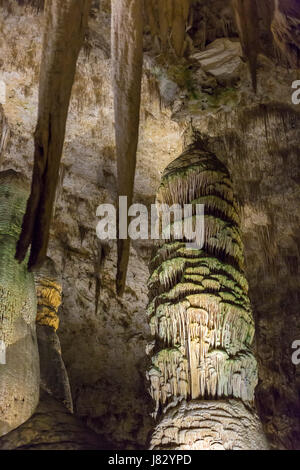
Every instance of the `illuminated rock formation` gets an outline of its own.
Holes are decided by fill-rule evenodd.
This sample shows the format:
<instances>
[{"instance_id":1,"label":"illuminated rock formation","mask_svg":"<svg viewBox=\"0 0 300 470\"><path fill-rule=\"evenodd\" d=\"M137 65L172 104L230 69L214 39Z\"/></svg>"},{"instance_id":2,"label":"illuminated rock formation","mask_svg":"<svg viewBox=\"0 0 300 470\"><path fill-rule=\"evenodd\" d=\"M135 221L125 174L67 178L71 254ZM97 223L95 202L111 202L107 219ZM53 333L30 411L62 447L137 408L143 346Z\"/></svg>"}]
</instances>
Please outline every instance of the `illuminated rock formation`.
<instances>
[{"instance_id":1,"label":"illuminated rock formation","mask_svg":"<svg viewBox=\"0 0 300 470\"><path fill-rule=\"evenodd\" d=\"M15 260L16 243L20 233L22 221L29 190L21 175L11 170L0 173L0 309L0 338L2 346L2 351L0 369L0 436L19 426L31 416L37 405L39 397L39 361L36 337L36 296L33 275L27 272L26 260L20 264Z\"/></svg>"},{"instance_id":2,"label":"illuminated rock formation","mask_svg":"<svg viewBox=\"0 0 300 470\"><path fill-rule=\"evenodd\" d=\"M265 448L266 443L253 407L254 391L257 381L257 365L252 349L254 333L254 323L248 293L248 285L243 272L244 258L239 226L239 213L228 172L219 160L212 154L203 150L197 144L193 144L177 159L168 166L163 175L157 198L158 204L194 204L205 204L205 221L204 244L201 250L186 247L187 238L166 240L158 249L151 262L151 276L149 280L150 302L148 309L149 322L155 341L152 351L152 366L149 372L151 394L156 404L156 413L159 423L152 437L151 448L201 449L212 448L228 449Z\"/></svg>"},{"instance_id":3,"label":"illuminated rock formation","mask_svg":"<svg viewBox=\"0 0 300 470\"><path fill-rule=\"evenodd\" d=\"M138 0L121 0L112 2L112 62L115 120L117 164L118 170L118 196L128 196L128 206L132 203L136 161L136 155L138 140L141 87L143 56L143 3ZM129 257L129 239L120 239L118 241L118 257L117 290L118 294L122 295L125 288L126 276Z\"/></svg>"},{"instance_id":4,"label":"illuminated rock formation","mask_svg":"<svg viewBox=\"0 0 300 470\"><path fill-rule=\"evenodd\" d=\"M54 264L51 259L47 258L46 262L35 276L37 295L37 334L40 358L41 382L41 386L51 395L61 402L73 413L73 408L72 399L69 381L66 369L61 354L60 342L56 332L59 325L58 309L61 304L62 288L60 279L56 272Z\"/></svg>"},{"instance_id":5,"label":"illuminated rock formation","mask_svg":"<svg viewBox=\"0 0 300 470\"><path fill-rule=\"evenodd\" d=\"M77 418L72 414L60 403L54 398L42 390L40 402L35 412L31 418L22 425L0 439L0 450L101 450L107 448L106 442L100 441L96 433L89 429Z\"/></svg>"}]
</instances>

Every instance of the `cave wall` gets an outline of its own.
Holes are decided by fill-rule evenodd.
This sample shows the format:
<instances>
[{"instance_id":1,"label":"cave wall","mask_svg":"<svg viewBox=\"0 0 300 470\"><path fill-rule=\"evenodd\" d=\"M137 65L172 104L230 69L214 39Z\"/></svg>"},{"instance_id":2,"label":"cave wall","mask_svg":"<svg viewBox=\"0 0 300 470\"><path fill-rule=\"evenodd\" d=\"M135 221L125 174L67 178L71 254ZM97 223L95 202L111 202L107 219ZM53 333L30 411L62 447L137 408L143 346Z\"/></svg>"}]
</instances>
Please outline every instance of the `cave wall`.
<instances>
[{"instance_id":1,"label":"cave wall","mask_svg":"<svg viewBox=\"0 0 300 470\"><path fill-rule=\"evenodd\" d=\"M291 342L300 337L299 310L299 191L299 109L291 104L291 84L298 74L277 63L267 53L258 57L258 92L254 94L247 64L242 60L232 13L224 5L226 22L220 20L221 11L217 5L202 15L200 2L190 33L193 49L189 51L190 59L183 58L178 62L169 57L158 61L152 47L152 35L146 31L140 132L135 183L135 201L153 203L163 169L182 152L187 128L192 126L207 137L207 145L228 167L243 211L242 228L246 257L246 269L256 324L257 354L260 380L257 391L257 405L268 436L275 448L300 448L300 433L298 419L299 370L291 362ZM153 424L150 413L153 407L145 379L147 364L145 349L150 336L146 319L148 266L152 245L150 241L132 242L126 290L122 299L115 294L116 248L114 243L100 243L96 236L96 209L99 203L116 201L116 164L110 54L110 3L103 0L101 9L96 1L89 22L88 37L80 54L70 108L48 254L61 274L63 295L58 333L70 382L75 414L83 418L88 425L118 448L143 448ZM30 179L33 162L32 134L35 126L42 33L42 17L33 10L15 5L10 12L1 6L1 42L0 87L3 112L1 135L1 169L14 168ZM205 36L196 33L205 22ZM234 38L229 44L222 39L226 36Z\"/></svg>"}]
</instances>

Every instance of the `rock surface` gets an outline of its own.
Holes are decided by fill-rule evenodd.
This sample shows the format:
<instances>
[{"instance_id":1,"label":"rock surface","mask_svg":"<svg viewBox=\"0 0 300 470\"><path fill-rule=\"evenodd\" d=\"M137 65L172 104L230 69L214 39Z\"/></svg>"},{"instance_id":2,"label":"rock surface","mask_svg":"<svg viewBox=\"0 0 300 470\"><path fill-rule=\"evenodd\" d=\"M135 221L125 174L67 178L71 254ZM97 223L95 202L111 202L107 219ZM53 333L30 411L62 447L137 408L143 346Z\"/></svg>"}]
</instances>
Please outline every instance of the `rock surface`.
<instances>
[{"instance_id":1,"label":"rock surface","mask_svg":"<svg viewBox=\"0 0 300 470\"><path fill-rule=\"evenodd\" d=\"M261 424L257 415L238 400L219 401L202 400L204 401L192 401L188 403L184 402L177 407L166 412L152 436L150 449L157 450L253 450L269 450L269 445L264 437Z\"/></svg>"},{"instance_id":2,"label":"rock surface","mask_svg":"<svg viewBox=\"0 0 300 470\"><path fill-rule=\"evenodd\" d=\"M62 293L61 276L59 276L51 259L47 258L43 266L39 271L35 273L35 282L37 294L37 333L40 361L40 374L41 386L51 395L66 406L73 413L73 404L68 375L61 354L61 347L57 331L59 324L58 310L61 304L62 298Z\"/></svg>"},{"instance_id":3,"label":"rock surface","mask_svg":"<svg viewBox=\"0 0 300 470\"><path fill-rule=\"evenodd\" d=\"M242 64L242 58L241 60L242 51L240 43L238 40L234 41L226 38L215 39L217 40L207 46L203 52L196 53L192 57L196 59L200 64L204 71L225 82L238 78Z\"/></svg>"},{"instance_id":4,"label":"rock surface","mask_svg":"<svg viewBox=\"0 0 300 470\"><path fill-rule=\"evenodd\" d=\"M61 345L57 334L51 327L43 325L37 325L37 334L40 362L41 386L51 395L56 398L59 402L64 404L71 413L73 412L73 404L68 376L61 354Z\"/></svg>"},{"instance_id":5,"label":"rock surface","mask_svg":"<svg viewBox=\"0 0 300 470\"><path fill-rule=\"evenodd\" d=\"M4 435L24 422L32 415L38 403L39 397L39 359L35 325L37 308L34 281L32 273L27 272L26 261L20 264L14 258L17 240L20 233L22 220L25 210L25 202L29 190L22 175L12 170L0 172L0 301L1 305L0 324L0 335L2 350L0 365L0 436Z\"/></svg>"},{"instance_id":6,"label":"rock surface","mask_svg":"<svg viewBox=\"0 0 300 470\"><path fill-rule=\"evenodd\" d=\"M192 61L160 63L151 49L152 39L148 41L145 37L147 53L144 60L141 119L135 186L135 201L148 204L154 202L163 169L182 152L185 129L192 123L208 140L209 147L228 167L243 211L242 232L246 256L246 274L249 281L256 326L256 341L259 375L257 401L264 428L276 449L300 449L299 404L300 370L291 361L292 341L300 338L299 309L300 284L299 277L299 204L299 110L291 104L292 82L297 79L297 72L289 70L271 59L269 54L258 56L258 92L254 95L246 63L241 64L240 74L233 86L225 86ZM149 414L153 410L144 377L148 365L145 350L150 334L146 319L148 265L152 246L151 241L137 241L132 244L125 295L121 299L115 294L116 248L114 243L101 244L96 235L96 207L103 202L116 202L116 165L111 81L110 36L110 2L102 0L99 10L99 2L95 0L86 44L80 55L72 97L51 233L49 254L62 274L63 301L60 311L61 322L59 332L63 358L69 375L75 414L112 443L114 448L144 448L153 425ZM5 133L6 151L1 154L1 169L14 168L30 178L33 160L33 135L37 112L37 90L41 44L42 17L34 12L15 5L10 13L1 9L1 27L2 33L0 78L6 85L6 94L3 109L7 132L2 125L2 137ZM216 1L213 6L202 0L195 5L194 21L189 33L193 43L193 53L201 52L217 38L238 37L228 2ZM174 83L171 92L164 93L166 81Z\"/></svg>"},{"instance_id":7,"label":"rock surface","mask_svg":"<svg viewBox=\"0 0 300 470\"><path fill-rule=\"evenodd\" d=\"M101 442L96 434L90 430L81 422L76 418L61 404L45 392L41 390L40 402L35 412L31 418L22 425L5 436L0 441L0 450L100 450L107 449L106 445Z\"/></svg>"}]
</instances>

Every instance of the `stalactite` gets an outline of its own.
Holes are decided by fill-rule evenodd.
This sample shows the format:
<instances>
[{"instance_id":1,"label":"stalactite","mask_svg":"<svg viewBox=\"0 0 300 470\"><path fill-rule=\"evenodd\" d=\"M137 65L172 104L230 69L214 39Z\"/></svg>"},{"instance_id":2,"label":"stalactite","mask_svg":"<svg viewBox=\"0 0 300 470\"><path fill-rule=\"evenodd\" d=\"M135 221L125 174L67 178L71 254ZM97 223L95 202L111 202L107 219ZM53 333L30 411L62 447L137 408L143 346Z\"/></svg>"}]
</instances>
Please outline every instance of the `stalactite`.
<instances>
[{"instance_id":1,"label":"stalactite","mask_svg":"<svg viewBox=\"0 0 300 470\"><path fill-rule=\"evenodd\" d=\"M22 175L11 170L0 173L0 321L0 339L5 348L5 356L0 366L0 437L25 422L32 415L38 402L39 396L39 360L36 336L36 296L33 277L27 270L25 261L20 264L14 258L17 240L21 230L21 225L29 189Z\"/></svg>"},{"instance_id":2,"label":"stalactite","mask_svg":"<svg viewBox=\"0 0 300 470\"><path fill-rule=\"evenodd\" d=\"M182 57L184 54L186 46L186 34L187 24L190 12L191 4L191 0L150 0L146 2L146 17L152 36L158 39L160 48L165 53L170 45L172 50L173 50L177 57Z\"/></svg>"},{"instance_id":3,"label":"stalactite","mask_svg":"<svg viewBox=\"0 0 300 470\"><path fill-rule=\"evenodd\" d=\"M127 196L128 206L132 203L138 139L140 105L143 53L143 2L139 0L113 0L112 5L112 57L115 123L116 143L118 174L118 196ZM125 286L130 244L128 239L118 239L118 258L117 291L119 295L123 293Z\"/></svg>"},{"instance_id":4,"label":"stalactite","mask_svg":"<svg viewBox=\"0 0 300 470\"><path fill-rule=\"evenodd\" d=\"M6 148L7 143L9 138L10 130L7 120L5 116L3 108L1 104L0 105L0 161L3 154Z\"/></svg>"},{"instance_id":5,"label":"stalactite","mask_svg":"<svg viewBox=\"0 0 300 470\"><path fill-rule=\"evenodd\" d=\"M45 4L45 0L17 0L17 3L22 6L30 6L37 9L39 12L39 10L43 10Z\"/></svg>"},{"instance_id":6,"label":"stalactite","mask_svg":"<svg viewBox=\"0 0 300 470\"><path fill-rule=\"evenodd\" d=\"M77 59L84 37L90 4L90 0L46 0L44 13L45 19L45 25L40 77L38 119L35 135L35 142L34 165L31 190L23 223L21 235L17 245L16 257L20 262L24 259L28 248L31 243L31 249L29 261L29 268L38 267L45 259L48 245L49 233L56 188L59 175L59 168L64 140L66 123L71 92L74 79Z\"/></svg>"},{"instance_id":7,"label":"stalactite","mask_svg":"<svg viewBox=\"0 0 300 470\"><path fill-rule=\"evenodd\" d=\"M228 171L214 155L196 143L189 146L184 153L167 167L163 174L157 197L158 208L165 203L178 205L205 203L205 229L204 246L200 249L190 249L184 244L189 235L176 241L172 238L161 243L150 264L148 320L155 343L151 351L152 365L148 372L151 395L155 402L155 414L159 421L157 429L164 427L170 413L184 401L230 399L240 400L252 409L257 381L257 364L252 349L254 334L254 322L248 294L248 285L243 268L243 248L239 225L240 217ZM164 435L164 442L159 443L165 447L170 441L168 435ZM159 448L155 440L158 430L152 440L153 447ZM195 448L201 448L201 439ZM262 437L262 446L267 445Z\"/></svg>"},{"instance_id":8,"label":"stalactite","mask_svg":"<svg viewBox=\"0 0 300 470\"><path fill-rule=\"evenodd\" d=\"M35 280L37 296L37 334L40 357L41 387L45 390L68 408L73 413L73 405L69 381L67 373L62 357L60 343L57 333L59 322L58 310L61 304L62 296L62 289L61 280L56 271L53 261L49 257L39 271L35 273Z\"/></svg>"},{"instance_id":9,"label":"stalactite","mask_svg":"<svg viewBox=\"0 0 300 470\"><path fill-rule=\"evenodd\" d=\"M179 57L183 56L185 44L186 26L189 14L190 4L190 0L174 0L173 11L173 18L171 34L171 41L177 56Z\"/></svg>"},{"instance_id":10,"label":"stalactite","mask_svg":"<svg viewBox=\"0 0 300 470\"><path fill-rule=\"evenodd\" d=\"M295 68L299 67L300 59L300 36L299 32L300 28L300 6L298 0L283 0L285 1L275 0L275 10L271 28L275 42L279 48L287 58L290 64L290 66Z\"/></svg>"},{"instance_id":11,"label":"stalactite","mask_svg":"<svg viewBox=\"0 0 300 470\"><path fill-rule=\"evenodd\" d=\"M259 18L258 16L256 0L232 0L233 7L235 15L239 34L245 56L249 62L250 69L254 91L256 91L257 87L257 58L260 51L259 30Z\"/></svg>"}]
</instances>

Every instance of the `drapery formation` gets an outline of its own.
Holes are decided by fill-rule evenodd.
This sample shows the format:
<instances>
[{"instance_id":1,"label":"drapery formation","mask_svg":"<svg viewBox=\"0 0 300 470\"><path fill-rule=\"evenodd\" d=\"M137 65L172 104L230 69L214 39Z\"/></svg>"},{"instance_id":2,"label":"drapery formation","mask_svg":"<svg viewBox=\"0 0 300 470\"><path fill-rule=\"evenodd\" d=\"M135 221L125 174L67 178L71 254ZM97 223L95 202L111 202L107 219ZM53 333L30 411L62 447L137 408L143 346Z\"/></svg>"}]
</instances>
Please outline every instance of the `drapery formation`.
<instances>
[{"instance_id":1,"label":"drapery formation","mask_svg":"<svg viewBox=\"0 0 300 470\"><path fill-rule=\"evenodd\" d=\"M172 237L161 244L151 262L150 266L148 319L155 342L151 355L152 365L149 371L150 391L156 405L155 411L159 422L152 438L152 448L209 448L212 441L218 448L231 449L254 447L263 449L266 444L253 408L254 390L257 383L257 366L252 347L254 332L254 323L248 293L248 285L243 271L244 257L239 224L239 213L230 178L226 169L214 155L202 149L200 145L194 143L177 159L168 166L163 175L157 198L158 204L178 205L191 204L205 204L205 221L204 244L202 249L191 249L185 244L190 241L187 236L177 240ZM229 399L224 405L228 419L228 429L217 426L217 416L223 413L219 400ZM252 423L250 428L255 431L250 445L248 423ZM216 419L209 432L207 422ZM236 432L230 432L231 425L236 427ZM174 219L173 227L181 221ZM192 425L194 432L187 431Z\"/></svg>"}]
</instances>

